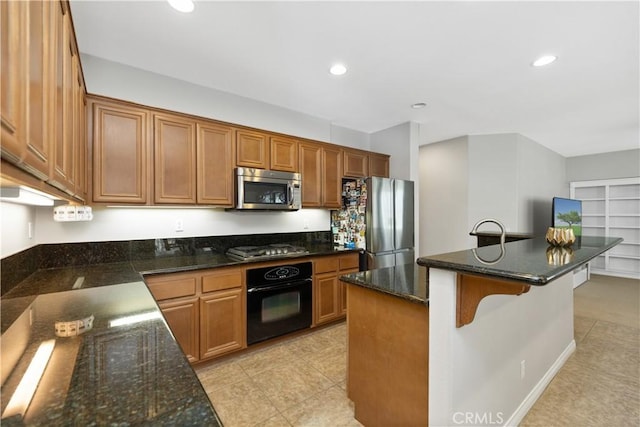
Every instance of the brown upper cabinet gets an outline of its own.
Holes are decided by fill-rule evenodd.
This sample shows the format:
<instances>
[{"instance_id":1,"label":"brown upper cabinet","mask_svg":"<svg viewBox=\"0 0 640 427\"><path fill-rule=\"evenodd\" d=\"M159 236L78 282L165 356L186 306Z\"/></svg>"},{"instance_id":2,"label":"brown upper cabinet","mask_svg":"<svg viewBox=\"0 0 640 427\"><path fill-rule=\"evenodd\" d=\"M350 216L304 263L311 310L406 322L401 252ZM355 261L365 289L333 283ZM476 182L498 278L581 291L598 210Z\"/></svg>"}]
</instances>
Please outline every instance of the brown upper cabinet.
<instances>
[{"instance_id":1,"label":"brown upper cabinet","mask_svg":"<svg viewBox=\"0 0 640 427\"><path fill-rule=\"evenodd\" d=\"M150 170L150 127L151 115L148 110L121 103L102 101L89 101L92 107L93 145L93 202L100 202L143 204L149 202Z\"/></svg>"},{"instance_id":2,"label":"brown upper cabinet","mask_svg":"<svg viewBox=\"0 0 640 427\"><path fill-rule=\"evenodd\" d=\"M155 183L154 202L161 204L167 203L174 204L196 204L196 122L179 116L160 114L154 114L154 149Z\"/></svg>"},{"instance_id":3,"label":"brown upper cabinet","mask_svg":"<svg viewBox=\"0 0 640 427\"><path fill-rule=\"evenodd\" d=\"M57 5L49 2L27 2L28 26L28 50L30 54L30 58L27 68L27 78L28 82L26 100L27 127L25 137L26 148L25 152L24 163L34 175L44 180L49 178L51 151L51 141L54 128L53 123L49 118L52 113L52 109L49 104L53 99L54 94L52 89L53 75L51 68L53 61L52 57L54 45L49 34L55 22L53 18Z\"/></svg>"},{"instance_id":4,"label":"brown upper cabinet","mask_svg":"<svg viewBox=\"0 0 640 427\"><path fill-rule=\"evenodd\" d=\"M302 182L302 203L303 207L321 207L323 202L322 197L322 181L323 177L322 166L322 145L315 143L300 142L299 147L299 163Z\"/></svg>"},{"instance_id":5,"label":"brown upper cabinet","mask_svg":"<svg viewBox=\"0 0 640 427\"><path fill-rule=\"evenodd\" d=\"M327 143L292 138L249 130L240 129L236 126L183 114L163 111L99 97L91 97L93 108L93 146L94 168L93 201L105 203L209 205L231 207L234 203L234 170L240 158L256 160L252 167L257 167L257 159L268 158L271 169L297 171L302 175L302 207L337 208L341 206L341 180L345 173L344 158L357 159L362 177L365 170L378 171L388 174L388 156L350 148L346 158L343 147ZM242 145L244 154L239 154Z\"/></svg>"},{"instance_id":6,"label":"brown upper cabinet","mask_svg":"<svg viewBox=\"0 0 640 427\"><path fill-rule=\"evenodd\" d=\"M298 172L298 141L293 139L276 136L272 136L269 138L270 150L270 169L279 171Z\"/></svg>"},{"instance_id":7,"label":"brown upper cabinet","mask_svg":"<svg viewBox=\"0 0 640 427\"><path fill-rule=\"evenodd\" d=\"M336 147L325 145L322 150L322 206L326 208L340 208L342 204L342 196L341 198L342 186L341 182L342 174L342 150Z\"/></svg>"},{"instance_id":8,"label":"brown upper cabinet","mask_svg":"<svg viewBox=\"0 0 640 427\"><path fill-rule=\"evenodd\" d=\"M345 148L343 151L343 176L348 177L364 177L368 176L368 169L369 163L368 152L360 150Z\"/></svg>"},{"instance_id":9,"label":"brown upper cabinet","mask_svg":"<svg viewBox=\"0 0 640 427\"><path fill-rule=\"evenodd\" d=\"M268 139L266 134L248 130L236 130L236 142L237 146L236 155L236 166L240 167L244 167L264 169L268 169L269 165L269 158Z\"/></svg>"},{"instance_id":10,"label":"brown upper cabinet","mask_svg":"<svg viewBox=\"0 0 640 427\"><path fill-rule=\"evenodd\" d=\"M30 55L24 55L28 51L27 38L25 33L29 27L26 12L29 4L25 2L1 1L0 6L0 49L1 53L0 64L1 69L0 106L0 117L1 137L0 146L2 157L16 164L20 163L25 155L26 145L24 141L26 129L26 101L28 61Z\"/></svg>"},{"instance_id":11,"label":"brown upper cabinet","mask_svg":"<svg viewBox=\"0 0 640 427\"><path fill-rule=\"evenodd\" d=\"M390 156L383 154L373 153L369 153L369 175L372 176L385 177L389 177L389 160Z\"/></svg>"},{"instance_id":12,"label":"brown upper cabinet","mask_svg":"<svg viewBox=\"0 0 640 427\"><path fill-rule=\"evenodd\" d=\"M235 131L232 127L208 123L198 122L197 127L197 200L198 204L207 204L223 206L232 206L234 202L234 197L233 167L235 155Z\"/></svg>"},{"instance_id":13,"label":"brown upper cabinet","mask_svg":"<svg viewBox=\"0 0 640 427\"><path fill-rule=\"evenodd\" d=\"M0 88L1 102L0 118L2 157L37 178L43 186L38 188L46 191L44 181L78 200L83 200L87 192L85 114L80 110L84 103L85 90L72 23L66 2L31 1L27 2L0 2L2 87Z\"/></svg>"}]
</instances>

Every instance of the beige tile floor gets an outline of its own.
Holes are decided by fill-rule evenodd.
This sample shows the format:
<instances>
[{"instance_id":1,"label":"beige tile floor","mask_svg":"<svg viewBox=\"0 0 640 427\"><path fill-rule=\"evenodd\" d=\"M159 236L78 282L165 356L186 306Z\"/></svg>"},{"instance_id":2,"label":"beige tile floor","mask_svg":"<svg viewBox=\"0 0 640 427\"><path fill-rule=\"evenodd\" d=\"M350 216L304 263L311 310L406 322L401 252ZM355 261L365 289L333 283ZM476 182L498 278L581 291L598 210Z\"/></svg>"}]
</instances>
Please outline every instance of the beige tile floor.
<instances>
[{"instance_id":1,"label":"beige tile floor","mask_svg":"<svg viewBox=\"0 0 640 427\"><path fill-rule=\"evenodd\" d=\"M265 426L283 427L292 426L329 427L362 425L353 418L353 406L346 396L346 324L341 323L221 361L197 367L196 371L215 408L226 427ZM636 280L593 275L590 281L576 289L574 296L576 351L553 380L522 422L522 426L640 426L640 283Z\"/></svg>"},{"instance_id":2,"label":"beige tile floor","mask_svg":"<svg viewBox=\"0 0 640 427\"><path fill-rule=\"evenodd\" d=\"M574 328L577 348L521 423L522 426L596 426L627 427L640 426L640 281L606 276L592 275L590 281L574 290Z\"/></svg>"}]
</instances>

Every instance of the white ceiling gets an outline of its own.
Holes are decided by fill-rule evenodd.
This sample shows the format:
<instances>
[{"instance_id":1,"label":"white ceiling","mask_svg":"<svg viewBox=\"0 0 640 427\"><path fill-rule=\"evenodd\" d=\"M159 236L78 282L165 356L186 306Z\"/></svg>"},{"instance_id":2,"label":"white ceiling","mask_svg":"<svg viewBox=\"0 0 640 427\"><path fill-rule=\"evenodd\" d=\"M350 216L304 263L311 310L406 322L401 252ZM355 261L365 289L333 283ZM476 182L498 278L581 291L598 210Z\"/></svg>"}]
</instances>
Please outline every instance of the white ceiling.
<instances>
[{"instance_id":1,"label":"white ceiling","mask_svg":"<svg viewBox=\"0 0 640 427\"><path fill-rule=\"evenodd\" d=\"M195 0L195 11L189 15L175 11L164 1L75 1L70 2L80 52L305 113L345 127L370 133L412 120L426 125L428 143L463 135L511 132L521 133L565 156L571 156L638 148L640 135L639 86L639 1L563 2L479 2L394 2L328 2L227 2ZM529 65L536 57L550 53L560 58L548 67L534 68ZM350 70L342 77L331 76L327 70L333 61L343 61ZM425 101L428 107L415 111L409 105Z\"/></svg>"}]
</instances>

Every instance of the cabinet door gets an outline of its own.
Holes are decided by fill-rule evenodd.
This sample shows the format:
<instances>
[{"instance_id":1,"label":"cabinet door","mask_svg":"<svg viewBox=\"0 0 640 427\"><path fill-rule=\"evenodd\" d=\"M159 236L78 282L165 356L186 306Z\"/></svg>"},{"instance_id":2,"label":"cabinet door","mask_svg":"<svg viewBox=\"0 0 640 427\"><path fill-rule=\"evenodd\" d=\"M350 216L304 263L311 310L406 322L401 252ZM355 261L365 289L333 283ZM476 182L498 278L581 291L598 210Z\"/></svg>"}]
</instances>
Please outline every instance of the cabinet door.
<instances>
[{"instance_id":1,"label":"cabinet door","mask_svg":"<svg viewBox=\"0 0 640 427\"><path fill-rule=\"evenodd\" d=\"M344 149L343 152L343 176L350 177L366 177L368 174L368 153L360 150Z\"/></svg>"},{"instance_id":2,"label":"cabinet door","mask_svg":"<svg viewBox=\"0 0 640 427\"><path fill-rule=\"evenodd\" d=\"M369 153L369 172L370 176L389 177L389 156L387 155L375 153Z\"/></svg>"},{"instance_id":3,"label":"cabinet door","mask_svg":"<svg viewBox=\"0 0 640 427\"><path fill-rule=\"evenodd\" d=\"M49 103L53 95L51 91L51 55L53 47L51 33L52 25L52 8L55 12L55 3L49 2L32 1L27 3L28 7L28 43L27 86L26 103L27 129L25 141L26 149L23 167L37 177L44 180L48 179L49 174L50 142L53 131L52 122L49 118L52 108Z\"/></svg>"},{"instance_id":4,"label":"cabinet door","mask_svg":"<svg viewBox=\"0 0 640 427\"><path fill-rule=\"evenodd\" d=\"M83 201L87 201L88 181L88 170L87 165L88 161L87 148L88 144L86 130L86 115L87 105L84 84L82 79L79 59L77 56L76 67L77 72L75 78L76 85L74 94L75 104L75 121L74 125L76 145L76 155L74 168L76 188L75 197Z\"/></svg>"},{"instance_id":5,"label":"cabinet door","mask_svg":"<svg viewBox=\"0 0 640 427\"><path fill-rule=\"evenodd\" d=\"M338 306L338 316L346 316L347 312L347 283L339 281L338 286L339 297ZM340 272L340 276L353 273L356 273L360 270L356 269L343 271Z\"/></svg>"},{"instance_id":6,"label":"cabinet door","mask_svg":"<svg viewBox=\"0 0 640 427\"><path fill-rule=\"evenodd\" d=\"M207 295L203 295L200 300L200 353L201 359L207 359L246 347L246 312L242 287L228 290L213 292Z\"/></svg>"},{"instance_id":7,"label":"cabinet door","mask_svg":"<svg viewBox=\"0 0 640 427\"><path fill-rule=\"evenodd\" d=\"M199 360L199 298L192 298L194 299L175 301L168 301L158 304L176 340L185 354L188 360L192 363Z\"/></svg>"},{"instance_id":8,"label":"cabinet door","mask_svg":"<svg viewBox=\"0 0 640 427\"><path fill-rule=\"evenodd\" d=\"M192 273L173 273L169 274L152 275L144 278L151 293L156 301L160 301L185 297L194 296L199 292L200 282L200 276Z\"/></svg>"},{"instance_id":9,"label":"cabinet door","mask_svg":"<svg viewBox=\"0 0 640 427\"><path fill-rule=\"evenodd\" d=\"M316 325L331 321L337 319L340 314L339 311L339 299L338 278L335 272L321 275L316 275L314 282L315 311L314 316Z\"/></svg>"},{"instance_id":10,"label":"cabinet door","mask_svg":"<svg viewBox=\"0 0 640 427\"><path fill-rule=\"evenodd\" d=\"M270 169L291 172L298 172L298 144L297 140L280 137L270 137Z\"/></svg>"},{"instance_id":11,"label":"cabinet door","mask_svg":"<svg viewBox=\"0 0 640 427\"><path fill-rule=\"evenodd\" d=\"M155 170L155 203L190 204L196 204L196 167L195 122L176 116L155 114L154 119L154 148Z\"/></svg>"},{"instance_id":12,"label":"cabinet door","mask_svg":"<svg viewBox=\"0 0 640 427\"><path fill-rule=\"evenodd\" d=\"M224 206L233 206L233 165L235 154L235 136L233 128L216 124L204 123L197 123L197 200L198 204L208 204Z\"/></svg>"},{"instance_id":13,"label":"cabinet door","mask_svg":"<svg viewBox=\"0 0 640 427\"><path fill-rule=\"evenodd\" d=\"M342 202L341 197L342 187L341 189L342 167L342 150L335 148L323 147L322 165L323 179L322 193L323 207L332 208L341 208Z\"/></svg>"},{"instance_id":14,"label":"cabinet door","mask_svg":"<svg viewBox=\"0 0 640 427\"><path fill-rule=\"evenodd\" d=\"M150 152L149 141L149 113L143 109L116 104L97 102L92 102L93 132L93 202L109 202L142 204L147 203L148 199Z\"/></svg>"},{"instance_id":15,"label":"cabinet door","mask_svg":"<svg viewBox=\"0 0 640 427\"><path fill-rule=\"evenodd\" d=\"M56 51L55 57L56 67L55 77L56 97L55 103L57 112L55 139L51 152L51 169L49 183L64 191L73 193L75 189L73 172L74 162L73 115L73 90L74 85L73 78L73 64L74 48L72 42L72 38L70 17L68 13L63 15L58 14L56 21L57 32Z\"/></svg>"},{"instance_id":16,"label":"cabinet door","mask_svg":"<svg viewBox=\"0 0 640 427\"><path fill-rule=\"evenodd\" d=\"M218 268L204 271L202 274L202 292L204 293L237 288L243 286L245 274L245 270L240 268L231 267L229 268Z\"/></svg>"},{"instance_id":17,"label":"cabinet door","mask_svg":"<svg viewBox=\"0 0 640 427\"><path fill-rule=\"evenodd\" d=\"M302 181L302 203L303 207L318 207L322 205L322 149L320 145L316 144L299 143L299 162Z\"/></svg>"},{"instance_id":18,"label":"cabinet door","mask_svg":"<svg viewBox=\"0 0 640 427\"><path fill-rule=\"evenodd\" d=\"M270 163L269 158L268 141L265 134L243 130L238 130L236 134L237 152L236 165L240 167L245 167L267 169Z\"/></svg>"},{"instance_id":19,"label":"cabinet door","mask_svg":"<svg viewBox=\"0 0 640 427\"><path fill-rule=\"evenodd\" d=\"M0 64L1 76L0 97L1 101L0 106L0 148L3 157L15 163L19 163L25 155L24 134L26 130L26 119L23 106L26 101L25 97L26 81L26 68L28 56L24 53L26 49L27 9L28 3L17 1L0 1Z\"/></svg>"}]
</instances>

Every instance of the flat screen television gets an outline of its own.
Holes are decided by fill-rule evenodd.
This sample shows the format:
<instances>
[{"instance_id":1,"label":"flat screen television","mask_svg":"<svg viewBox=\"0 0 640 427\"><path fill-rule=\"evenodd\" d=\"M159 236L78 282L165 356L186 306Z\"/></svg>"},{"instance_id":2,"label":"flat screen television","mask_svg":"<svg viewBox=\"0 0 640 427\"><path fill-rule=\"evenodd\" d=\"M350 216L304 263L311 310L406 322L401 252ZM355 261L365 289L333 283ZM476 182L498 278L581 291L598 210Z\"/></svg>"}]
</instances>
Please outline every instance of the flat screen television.
<instances>
[{"instance_id":1,"label":"flat screen television","mask_svg":"<svg viewBox=\"0 0 640 427\"><path fill-rule=\"evenodd\" d=\"M582 234L582 202L578 200L558 197L554 197L552 207L553 216L552 217L552 226L556 228L572 228L576 237L583 235Z\"/></svg>"}]
</instances>

